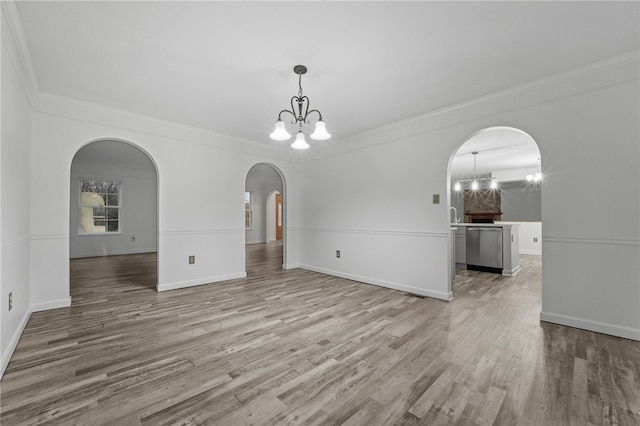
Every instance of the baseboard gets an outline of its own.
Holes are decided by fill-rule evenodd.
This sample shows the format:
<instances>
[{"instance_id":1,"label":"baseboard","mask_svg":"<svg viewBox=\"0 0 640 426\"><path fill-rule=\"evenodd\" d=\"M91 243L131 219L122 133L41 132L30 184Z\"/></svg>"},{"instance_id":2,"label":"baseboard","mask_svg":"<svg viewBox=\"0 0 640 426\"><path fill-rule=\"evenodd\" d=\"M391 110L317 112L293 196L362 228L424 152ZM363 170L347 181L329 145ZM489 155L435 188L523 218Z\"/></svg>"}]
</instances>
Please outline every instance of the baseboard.
<instances>
[{"instance_id":1,"label":"baseboard","mask_svg":"<svg viewBox=\"0 0 640 426\"><path fill-rule=\"evenodd\" d=\"M505 276L514 276L518 274L522 269L521 265L518 264L513 270L509 270L505 269L502 270L502 275Z\"/></svg>"},{"instance_id":2,"label":"baseboard","mask_svg":"<svg viewBox=\"0 0 640 426\"><path fill-rule=\"evenodd\" d=\"M388 281L380 280L368 277L345 273L337 271L302 264L297 267L317 272L361 282L366 284L370 284L382 287L401 291L422 296L434 298L447 301L453 300L453 293L451 292L446 293L433 291Z\"/></svg>"},{"instance_id":3,"label":"baseboard","mask_svg":"<svg viewBox=\"0 0 640 426\"><path fill-rule=\"evenodd\" d=\"M114 256L135 254L156 253L158 249L154 248L151 249L145 249L129 251L123 250L115 251L107 253L88 253L74 254L70 254L70 258L72 259L89 258L93 257Z\"/></svg>"},{"instance_id":4,"label":"baseboard","mask_svg":"<svg viewBox=\"0 0 640 426\"><path fill-rule=\"evenodd\" d=\"M31 312L36 312L48 310L61 308L70 307L72 300L70 296L69 298L62 299L31 305Z\"/></svg>"},{"instance_id":5,"label":"baseboard","mask_svg":"<svg viewBox=\"0 0 640 426\"><path fill-rule=\"evenodd\" d=\"M25 313L19 325L11 339L7 348L2 356L0 367L0 379L2 378L7 367L16 348L22 334L27 324L33 310L29 310L25 312Z\"/></svg>"},{"instance_id":6,"label":"baseboard","mask_svg":"<svg viewBox=\"0 0 640 426\"><path fill-rule=\"evenodd\" d=\"M545 312L540 312L540 319L541 321L553 323L581 329L615 336L633 340L640 341L640 329L636 329L604 323L578 318Z\"/></svg>"},{"instance_id":7,"label":"baseboard","mask_svg":"<svg viewBox=\"0 0 640 426\"><path fill-rule=\"evenodd\" d=\"M532 255L538 255L538 256L542 255L542 252L539 250L521 250L520 249L519 254Z\"/></svg>"},{"instance_id":8,"label":"baseboard","mask_svg":"<svg viewBox=\"0 0 640 426\"><path fill-rule=\"evenodd\" d=\"M185 288L213 283L223 281L234 279L243 278L247 277L246 272L239 272L241 273L236 273L212 277L186 281L171 283L157 284L156 288L158 292L178 289Z\"/></svg>"}]
</instances>

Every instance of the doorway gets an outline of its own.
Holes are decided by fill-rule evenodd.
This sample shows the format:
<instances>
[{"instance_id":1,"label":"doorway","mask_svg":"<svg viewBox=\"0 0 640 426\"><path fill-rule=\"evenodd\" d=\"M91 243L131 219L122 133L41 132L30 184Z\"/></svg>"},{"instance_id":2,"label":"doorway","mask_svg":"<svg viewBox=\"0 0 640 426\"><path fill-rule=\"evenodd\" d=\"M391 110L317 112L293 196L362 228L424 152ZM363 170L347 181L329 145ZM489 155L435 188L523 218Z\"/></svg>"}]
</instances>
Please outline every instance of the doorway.
<instances>
[{"instance_id":1,"label":"doorway","mask_svg":"<svg viewBox=\"0 0 640 426\"><path fill-rule=\"evenodd\" d=\"M246 255L246 270L248 275L254 274L265 267L265 255L275 264L268 267L282 269L284 256L286 249L286 216L285 209L286 203L285 184L282 174L275 166L265 163L258 163L250 168L247 174L245 184L245 233Z\"/></svg>"},{"instance_id":2,"label":"doorway","mask_svg":"<svg viewBox=\"0 0 640 426\"><path fill-rule=\"evenodd\" d=\"M524 131L510 127L493 127L478 131L468 139L452 154L449 164L448 175L451 189L448 193L449 221L456 230L452 235L453 256L457 269L467 269L467 250L466 232L470 223L483 222L496 225L511 225L518 230L514 240L517 244L516 253L525 256L542 256L542 220L541 197L543 182L540 151L534 139ZM452 292L455 279L451 279L450 283ZM455 226L457 220L459 225Z\"/></svg>"},{"instance_id":3,"label":"doorway","mask_svg":"<svg viewBox=\"0 0 640 426\"><path fill-rule=\"evenodd\" d=\"M69 233L70 273L71 286L88 283L76 276L100 269L111 271L132 270L125 265L144 265L144 274L109 274L126 281L128 287L155 290L158 273L158 177L156 165L148 154L129 142L118 140L97 140L89 143L79 149L72 159L70 177Z\"/></svg>"}]
</instances>

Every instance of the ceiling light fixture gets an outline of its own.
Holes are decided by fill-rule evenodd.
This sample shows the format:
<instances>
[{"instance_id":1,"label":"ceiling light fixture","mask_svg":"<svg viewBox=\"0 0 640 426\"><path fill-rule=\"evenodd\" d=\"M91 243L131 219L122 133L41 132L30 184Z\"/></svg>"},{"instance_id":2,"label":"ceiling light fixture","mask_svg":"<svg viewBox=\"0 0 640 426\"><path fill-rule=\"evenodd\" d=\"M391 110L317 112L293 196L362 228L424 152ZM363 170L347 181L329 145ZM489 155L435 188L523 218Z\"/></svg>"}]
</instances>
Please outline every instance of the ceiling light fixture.
<instances>
[{"instance_id":1,"label":"ceiling light fixture","mask_svg":"<svg viewBox=\"0 0 640 426\"><path fill-rule=\"evenodd\" d=\"M278 114L278 118L275 124L275 129L270 135L271 139L282 141L291 139L291 134L287 132L286 127L281 117L284 112L292 115L295 120L290 123L298 124L299 128L295 140L291 145L292 148L302 150L310 147L306 141L305 136L302 130L303 124L309 124L308 118L311 113L317 113L319 117L314 130L310 137L315 140L328 140L331 136L327 131L321 113L317 109L309 110L309 106L310 102L308 97L303 95L303 90L301 84L301 76L307 72L306 66L302 65L296 65L293 69L295 73L299 75L299 90L298 95L291 98L291 110L284 109Z\"/></svg>"},{"instance_id":2,"label":"ceiling light fixture","mask_svg":"<svg viewBox=\"0 0 640 426\"><path fill-rule=\"evenodd\" d=\"M536 184L541 182L542 178L542 174L540 168L538 168L535 172L527 174L525 177L526 181L530 183ZM536 160L540 161L540 157Z\"/></svg>"},{"instance_id":3,"label":"ceiling light fixture","mask_svg":"<svg viewBox=\"0 0 640 426\"><path fill-rule=\"evenodd\" d=\"M473 179L465 179L457 180L454 185L454 191L458 192L462 191L463 187L463 183L471 182L470 189L474 191L479 190L480 186L480 181L489 181L489 188L493 190L498 189L498 183L496 178L488 177L477 178L477 156L479 152L473 151L472 153L474 157L474 166Z\"/></svg>"}]
</instances>

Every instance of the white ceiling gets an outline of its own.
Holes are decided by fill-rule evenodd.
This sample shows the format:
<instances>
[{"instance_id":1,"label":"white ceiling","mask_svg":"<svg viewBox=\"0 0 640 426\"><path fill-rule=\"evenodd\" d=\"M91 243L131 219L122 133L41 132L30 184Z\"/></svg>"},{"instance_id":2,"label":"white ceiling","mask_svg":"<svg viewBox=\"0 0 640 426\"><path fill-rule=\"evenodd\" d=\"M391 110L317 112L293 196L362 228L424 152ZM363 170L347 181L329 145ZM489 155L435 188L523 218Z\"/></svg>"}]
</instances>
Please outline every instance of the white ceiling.
<instances>
[{"instance_id":1,"label":"white ceiling","mask_svg":"<svg viewBox=\"0 0 640 426\"><path fill-rule=\"evenodd\" d=\"M259 143L272 143L268 139L278 112L288 107L290 98L297 93L297 77L291 69L296 64L308 65L309 71L303 78L304 93L322 113L335 142L398 121L639 49L639 2L277 2L88 2L26 1L16 3L40 91L83 100L204 129Z\"/></svg>"},{"instance_id":2,"label":"white ceiling","mask_svg":"<svg viewBox=\"0 0 640 426\"><path fill-rule=\"evenodd\" d=\"M466 141L457 151L452 161L450 171L452 180L474 177L474 157L473 152L477 152L476 159L476 177L492 172L517 169L529 169L533 171L540 167L540 154L537 144L528 134L516 129L505 127L497 127L483 130Z\"/></svg>"}]
</instances>

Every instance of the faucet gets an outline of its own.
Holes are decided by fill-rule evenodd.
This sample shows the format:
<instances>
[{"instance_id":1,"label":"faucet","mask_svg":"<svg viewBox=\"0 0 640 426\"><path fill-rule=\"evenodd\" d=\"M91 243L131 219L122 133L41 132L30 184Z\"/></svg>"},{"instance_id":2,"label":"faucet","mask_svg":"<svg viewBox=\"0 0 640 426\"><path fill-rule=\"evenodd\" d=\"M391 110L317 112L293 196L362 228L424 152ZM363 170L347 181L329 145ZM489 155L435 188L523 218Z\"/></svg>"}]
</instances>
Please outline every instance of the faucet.
<instances>
[{"instance_id":1,"label":"faucet","mask_svg":"<svg viewBox=\"0 0 640 426\"><path fill-rule=\"evenodd\" d=\"M459 220L457 216L457 209L451 205L450 210L453 210L454 214L454 222L452 223L459 223Z\"/></svg>"}]
</instances>

